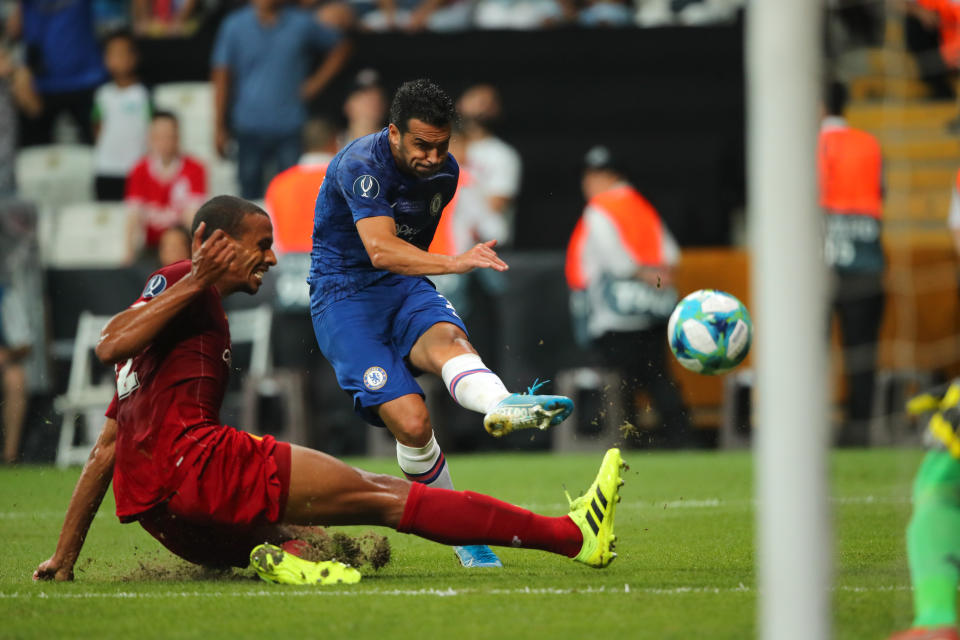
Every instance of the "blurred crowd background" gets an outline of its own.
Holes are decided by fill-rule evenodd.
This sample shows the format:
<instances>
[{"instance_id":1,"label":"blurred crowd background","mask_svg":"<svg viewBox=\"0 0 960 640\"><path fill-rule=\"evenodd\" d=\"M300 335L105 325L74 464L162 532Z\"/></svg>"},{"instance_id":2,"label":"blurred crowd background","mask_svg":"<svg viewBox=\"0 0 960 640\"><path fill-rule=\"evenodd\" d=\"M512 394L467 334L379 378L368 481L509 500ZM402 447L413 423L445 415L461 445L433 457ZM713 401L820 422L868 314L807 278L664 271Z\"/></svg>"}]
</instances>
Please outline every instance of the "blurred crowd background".
<instances>
[{"instance_id":1,"label":"blurred crowd background","mask_svg":"<svg viewBox=\"0 0 960 640\"><path fill-rule=\"evenodd\" d=\"M751 363L723 378L697 376L679 368L666 352L665 319L677 298L699 288L723 288L750 305L745 209L743 0L302 0L3 0L0 4L0 356L4 460L81 462L112 393L113 376L90 353L103 322L136 298L153 269L189 257L191 215L207 197L227 192L260 202L273 217L279 261L259 295L228 301L237 370L222 419L230 425L275 434L338 454L393 451L390 439L359 422L312 338L306 286L314 197L330 157L351 140L383 128L391 94L404 80L429 76L455 96L460 116L450 147L464 169L458 197L445 212L432 250L451 253L495 237L511 271L435 279L463 317L481 354L514 390L548 377L555 392L574 396L579 409L561 430L497 442L485 435L476 417L452 405L440 385L425 387L445 449L596 448L617 440L638 447L742 446L750 438ZM960 229L960 202L956 197L960 124L954 87L960 56L960 20L947 1L832 0L824 11L825 111L829 124L868 130L882 150L882 214L873 232L885 258L853 279L830 258L837 319L829 337L838 443L854 446L914 442L917 432L901 411L904 396L957 370L956 229Z\"/></svg>"}]
</instances>

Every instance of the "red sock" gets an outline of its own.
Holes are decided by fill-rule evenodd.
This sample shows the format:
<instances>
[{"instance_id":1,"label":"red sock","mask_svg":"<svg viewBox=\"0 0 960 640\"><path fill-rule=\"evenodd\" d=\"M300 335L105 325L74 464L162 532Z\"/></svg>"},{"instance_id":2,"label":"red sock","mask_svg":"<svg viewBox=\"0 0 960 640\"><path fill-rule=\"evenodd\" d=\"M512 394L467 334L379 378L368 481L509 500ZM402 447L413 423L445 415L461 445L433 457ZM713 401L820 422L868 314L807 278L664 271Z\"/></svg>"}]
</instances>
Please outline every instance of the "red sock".
<instances>
[{"instance_id":1,"label":"red sock","mask_svg":"<svg viewBox=\"0 0 960 640\"><path fill-rule=\"evenodd\" d=\"M485 544L545 550L572 558L580 552L583 542L582 534L578 526L568 517L546 517L482 494L466 491L454 491L413 483L397 531L411 533L441 543L453 545Z\"/></svg>"}]
</instances>

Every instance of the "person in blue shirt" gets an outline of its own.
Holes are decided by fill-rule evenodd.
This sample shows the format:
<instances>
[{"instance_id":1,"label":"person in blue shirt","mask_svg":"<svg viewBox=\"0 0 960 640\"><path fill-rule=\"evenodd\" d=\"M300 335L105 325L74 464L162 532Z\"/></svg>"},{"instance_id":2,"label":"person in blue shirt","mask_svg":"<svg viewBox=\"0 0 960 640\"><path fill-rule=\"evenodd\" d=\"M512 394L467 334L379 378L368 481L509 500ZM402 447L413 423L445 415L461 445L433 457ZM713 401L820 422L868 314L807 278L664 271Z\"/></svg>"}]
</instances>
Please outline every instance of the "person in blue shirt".
<instances>
[{"instance_id":1,"label":"person in blue shirt","mask_svg":"<svg viewBox=\"0 0 960 640\"><path fill-rule=\"evenodd\" d=\"M534 395L535 387L526 394L510 393L497 375L487 368L468 340L466 328L453 307L424 276L467 272L480 268L504 271L509 267L494 251L495 241L480 243L458 256L427 253L443 209L454 198L459 174L458 162L447 151L455 113L452 100L438 85L424 79L403 83L392 101L388 128L350 142L330 163L316 202L310 276L311 315L319 347L334 369L341 388L353 397L355 411L370 424L388 428L397 440L397 460L408 479L443 488L453 489L448 467L435 438L423 394L414 377L426 372L441 376L453 399L464 407L484 414L484 428L496 438L518 429L545 428L560 423L572 412L573 401L563 396ZM463 566L502 566L499 560L487 546L454 547Z\"/></svg>"},{"instance_id":2,"label":"person in blue shirt","mask_svg":"<svg viewBox=\"0 0 960 640\"><path fill-rule=\"evenodd\" d=\"M247 199L263 198L266 183L270 177L296 164L301 153L301 131L307 115L306 103L316 97L340 71L350 54L350 44L335 31L317 22L310 13L299 8L283 6L280 0L252 0L251 5L235 11L225 19L218 32L212 56L212 82L214 86L215 142L218 152L224 156L231 132L237 143L238 176L242 196ZM311 74L312 65L321 55L324 59ZM273 170L270 176L264 174L269 165Z\"/></svg>"},{"instance_id":3,"label":"person in blue shirt","mask_svg":"<svg viewBox=\"0 0 960 640\"><path fill-rule=\"evenodd\" d=\"M25 62L34 77L34 85L41 98L42 108L38 114L24 119L21 140L22 146L52 143L54 126L59 113L67 113L77 128L81 142L92 145L93 139L91 116L95 89L108 79L94 29L92 0L20 0L8 22L7 35L12 38L20 38L24 44Z\"/></svg>"}]
</instances>

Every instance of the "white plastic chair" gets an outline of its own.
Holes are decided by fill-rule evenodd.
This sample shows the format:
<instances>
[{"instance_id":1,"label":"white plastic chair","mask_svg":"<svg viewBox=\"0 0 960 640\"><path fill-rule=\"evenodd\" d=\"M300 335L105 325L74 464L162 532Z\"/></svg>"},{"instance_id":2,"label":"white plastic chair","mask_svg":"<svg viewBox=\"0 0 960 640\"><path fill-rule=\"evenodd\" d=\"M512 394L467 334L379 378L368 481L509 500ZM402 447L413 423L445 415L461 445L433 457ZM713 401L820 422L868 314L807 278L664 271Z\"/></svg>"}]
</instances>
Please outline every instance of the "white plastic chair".
<instances>
[{"instance_id":1,"label":"white plastic chair","mask_svg":"<svg viewBox=\"0 0 960 640\"><path fill-rule=\"evenodd\" d=\"M65 206L54 214L52 236L43 254L47 265L59 268L121 267L126 257L128 211L124 205L117 203L82 202Z\"/></svg>"},{"instance_id":2,"label":"white plastic chair","mask_svg":"<svg viewBox=\"0 0 960 640\"><path fill-rule=\"evenodd\" d=\"M281 432L276 434L279 439L297 444L306 444L306 422L302 378L295 372L274 369L270 341L273 313L269 305L262 305L253 309L235 310L228 313L232 345L251 343L251 360L242 385L241 420L243 429L257 433L263 433L258 413L258 400L260 395L283 396L288 416Z\"/></svg>"},{"instance_id":3,"label":"white plastic chair","mask_svg":"<svg viewBox=\"0 0 960 640\"><path fill-rule=\"evenodd\" d=\"M92 376L93 352L100 337L101 330L110 318L106 316L99 316L86 311L80 314L74 346L67 392L54 400L55 410L62 414L63 419L57 453L56 464L60 467L84 464L94 442L95 430L103 423L105 413L116 390L115 376L106 374L101 382L95 383ZM76 419L81 416L85 416L87 428L81 443L74 445L76 434Z\"/></svg>"},{"instance_id":4,"label":"white plastic chair","mask_svg":"<svg viewBox=\"0 0 960 640\"><path fill-rule=\"evenodd\" d=\"M63 144L29 147L18 152L16 159L16 168L18 184L18 193L21 198L35 203L42 207L58 209L67 204L93 200L94 161L93 150L91 146Z\"/></svg>"},{"instance_id":5,"label":"white plastic chair","mask_svg":"<svg viewBox=\"0 0 960 640\"><path fill-rule=\"evenodd\" d=\"M214 127L213 90L211 83L206 82L161 83L155 87L153 93L154 104L157 108L172 112L177 116L179 123L181 147L185 153L199 157L208 164L217 157L214 145Z\"/></svg>"}]
</instances>

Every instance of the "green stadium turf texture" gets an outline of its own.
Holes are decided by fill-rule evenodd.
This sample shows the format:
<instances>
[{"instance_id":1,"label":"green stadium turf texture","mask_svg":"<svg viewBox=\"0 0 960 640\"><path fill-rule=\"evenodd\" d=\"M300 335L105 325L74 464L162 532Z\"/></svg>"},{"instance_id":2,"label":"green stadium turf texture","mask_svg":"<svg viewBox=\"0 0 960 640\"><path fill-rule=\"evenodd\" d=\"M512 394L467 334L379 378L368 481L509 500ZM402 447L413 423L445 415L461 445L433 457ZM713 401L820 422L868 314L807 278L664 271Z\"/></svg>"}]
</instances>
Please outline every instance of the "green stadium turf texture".
<instances>
[{"instance_id":1,"label":"green stadium turf texture","mask_svg":"<svg viewBox=\"0 0 960 640\"><path fill-rule=\"evenodd\" d=\"M177 637L372 638L562 638L741 639L755 637L757 596L754 550L753 464L749 453L658 453L626 451L628 470L616 521L619 557L605 570L593 570L543 552L498 548L504 569L463 570L448 547L388 531L394 559L377 573L367 568L362 583L347 587L285 587L259 582L248 573L230 579L196 576L136 525L122 525L114 518L111 493L94 523L72 584L35 583L29 578L36 565L52 554L66 504L79 471L24 466L0 470L0 638L173 638ZM831 456L835 573L832 595L835 638L876 639L910 623L911 599L903 539L910 510L910 484L923 452L912 450L835 451ZM453 455L448 458L457 487L485 492L552 516L565 513L564 483L574 495L590 485L602 454L539 454ZM396 474L393 460L350 460L366 469ZM140 565L173 569L171 577L146 578Z\"/></svg>"}]
</instances>

